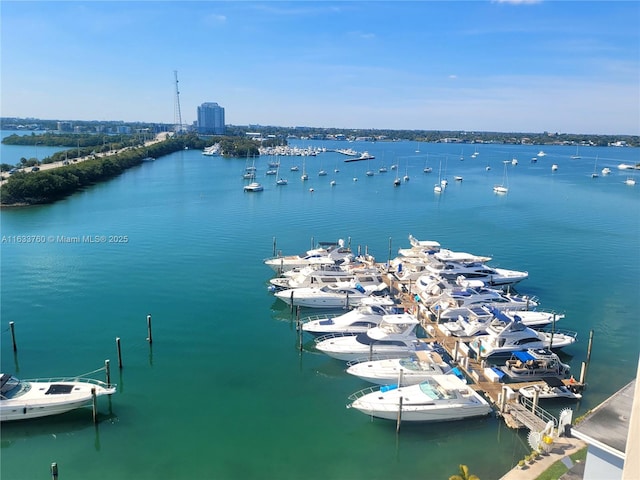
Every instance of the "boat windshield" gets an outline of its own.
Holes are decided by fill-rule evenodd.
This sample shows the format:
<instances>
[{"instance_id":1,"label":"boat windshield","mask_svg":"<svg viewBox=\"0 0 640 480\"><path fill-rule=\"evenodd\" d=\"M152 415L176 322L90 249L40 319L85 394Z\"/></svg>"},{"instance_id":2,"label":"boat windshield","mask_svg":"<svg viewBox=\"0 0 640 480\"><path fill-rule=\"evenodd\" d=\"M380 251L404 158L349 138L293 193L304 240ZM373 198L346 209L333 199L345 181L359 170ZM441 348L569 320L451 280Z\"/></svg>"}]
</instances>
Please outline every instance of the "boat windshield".
<instances>
[{"instance_id":1,"label":"boat windshield","mask_svg":"<svg viewBox=\"0 0 640 480\"><path fill-rule=\"evenodd\" d=\"M9 399L18 397L24 394L29 391L31 387L30 383L23 382L15 377L11 376L2 386L0 397L3 399Z\"/></svg>"},{"instance_id":2,"label":"boat windshield","mask_svg":"<svg viewBox=\"0 0 640 480\"><path fill-rule=\"evenodd\" d=\"M434 380L430 379L420 383L420 388L423 393L429 397L434 400L455 398L455 394L453 392L449 391L444 388L437 382Z\"/></svg>"}]
</instances>

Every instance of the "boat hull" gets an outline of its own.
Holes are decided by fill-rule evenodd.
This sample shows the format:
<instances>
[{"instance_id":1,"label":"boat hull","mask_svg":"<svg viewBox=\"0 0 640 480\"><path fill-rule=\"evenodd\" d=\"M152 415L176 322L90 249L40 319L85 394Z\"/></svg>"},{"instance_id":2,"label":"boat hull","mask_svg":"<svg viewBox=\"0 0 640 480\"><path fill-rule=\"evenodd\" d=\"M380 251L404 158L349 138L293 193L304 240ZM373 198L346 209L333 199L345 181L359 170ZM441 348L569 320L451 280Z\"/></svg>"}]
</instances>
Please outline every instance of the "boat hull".
<instances>
[{"instance_id":1,"label":"boat hull","mask_svg":"<svg viewBox=\"0 0 640 480\"><path fill-rule=\"evenodd\" d=\"M114 394L115 386L106 387L90 383L78 382L32 382L30 390L24 394L14 398L5 399L0 401L0 421L5 422L31 419L61 414L90 405L93 399L92 389L95 389L96 397ZM63 389L69 389L68 393L53 394L49 395L44 393L52 388Z\"/></svg>"}]
</instances>

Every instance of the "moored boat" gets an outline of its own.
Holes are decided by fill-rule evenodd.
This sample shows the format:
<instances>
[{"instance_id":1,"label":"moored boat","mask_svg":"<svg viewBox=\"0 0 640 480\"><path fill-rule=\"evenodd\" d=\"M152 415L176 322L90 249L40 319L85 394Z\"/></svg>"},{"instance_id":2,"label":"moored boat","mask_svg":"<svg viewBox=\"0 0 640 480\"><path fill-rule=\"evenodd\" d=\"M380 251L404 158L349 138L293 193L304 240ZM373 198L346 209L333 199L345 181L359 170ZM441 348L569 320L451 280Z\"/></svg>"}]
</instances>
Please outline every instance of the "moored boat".
<instances>
[{"instance_id":1,"label":"moored boat","mask_svg":"<svg viewBox=\"0 0 640 480\"><path fill-rule=\"evenodd\" d=\"M364 389L349 396L352 401L346 408L354 408L370 416L397 421L422 422L433 422L459 420L469 418L488 415L492 410L487 401L457 376L450 374L446 375L435 375L416 385L396 388L385 387Z\"/></svg>"},{"instance_id":2,"label":"moored boat","mask_svg":"<svg viewBox=\"0 0 640 480\"><path fill-rule=\"evenodd\" d=\"M9 374L1 373L0 378L0 422L30 419L60 414L90 405L95 397L113 394L116 390L115 385L109 385L100 381L81 377L77 378L45 379L21 380Z\"/></svg>"},{"instance_id":3,"label":"moored boat","mask_svg":"<svg viewBox=\"0 0 640 480\"><path fill-rule=\"evenodd\" d=\"M421 382L434 375L448 374L452 369L451 365L444 360L438 351L432 350L416 350L412 355L405 357L350 363L346 371L349 374L375 384L383 385L396 384L402 386L416 384Z\"/></svg>"},{"instance_id":4,"label":"moored boat","mask_svg":"<svg viewBox=\"0 0 640 480\"><path fill-rule=\"evenodd\" d=\"M550 377L562 378L566 378L570 376L570 366L561 362L558 355L547 349L529 349L525 351L519 351L513 352L512 356L500 369L510 381L532 381Z\"/></svg>"}]
</instances>

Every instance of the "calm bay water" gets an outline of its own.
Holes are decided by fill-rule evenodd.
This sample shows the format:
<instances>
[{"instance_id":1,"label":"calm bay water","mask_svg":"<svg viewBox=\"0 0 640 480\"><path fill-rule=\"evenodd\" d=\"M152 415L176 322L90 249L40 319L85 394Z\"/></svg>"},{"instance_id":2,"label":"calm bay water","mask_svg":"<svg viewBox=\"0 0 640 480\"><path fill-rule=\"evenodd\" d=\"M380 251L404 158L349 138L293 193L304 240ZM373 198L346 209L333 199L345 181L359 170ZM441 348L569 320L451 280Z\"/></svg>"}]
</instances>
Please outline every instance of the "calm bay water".
<instances>
[{"instance_id":1,"label":"calm bay water","mask_svg":"<svg viewBox=\"0 0 640 480\"><path fill-rule=\"evenodd\" d=\"M346 239L384 261L408 244L408 235L439 241L444 247L492 256L492 265L530 271L519 292L539 296L543 307L567 314L558 327L578 331L580 342L564 351L576 374L585 358L589 331L594 329L594 345L584 400L572 405L578 417L634 378L640 348L637 321L640 268L640 189L623 184L630 171L618 171L617 164L639 162L640 149L581 148L582 159L572 159L573 147L543 147L547 155L532 164L539 146L478 145L479 156L472 160L473 145L421 144L407 142L347 143L293 141L300 146L350 147L376 155L371 162L344 163L341 154L327 153L305 159L308 183L288 169L294 162L303 168L302 157L281 157L282 175L289 178L289 185L277 188L274 177L265 177L266 157L255 162L266 191L254 194L242 192L244 160L205 157L198 151L183 151L131 169L119 177L51 205L1 211L1 236L41 235L50 241L26 244L4 241L1 252L2 370L24 378L81 374L99 368L110 358L118 392L110 400L100 399L101 422L94 428L89 409L38 421L2 425L2 479L48 478L50 463L58 462L61 479L153 479L157 478L280 479L449 478L463 462L480 478L497 478L527 453L526 435L509 430L496 418L428 425L405 424L397 437L394 423L375 420L345 408L349 394L367 385L344 374L344 364L314 352L309 338L300 353L289 309L266 291L271 272L261 261L272 254L274 238L284 254L303 252L315 241ZM398 164L398 174L411 180L393 188L394 170L367 178L364 171L384 165ZM503 181L503 161L516 157L520 163L508 166L509 195L494 196L492 186ZM60 237L113 236L123 242L64 243ZM440 172L449 179L449 188L439 196L432 192ZM19 351L12 353L8 322L15 321ZM124 369L118 371L114 338L121 337ZM153 349L147 342L146 314L153 315ZM610 167L612 175L591 179L592 171ZM432 174L423 174L425 164L434 168ZM325 178L316 174L321 168L330 172Z\"/></svg>"}]
</instances>

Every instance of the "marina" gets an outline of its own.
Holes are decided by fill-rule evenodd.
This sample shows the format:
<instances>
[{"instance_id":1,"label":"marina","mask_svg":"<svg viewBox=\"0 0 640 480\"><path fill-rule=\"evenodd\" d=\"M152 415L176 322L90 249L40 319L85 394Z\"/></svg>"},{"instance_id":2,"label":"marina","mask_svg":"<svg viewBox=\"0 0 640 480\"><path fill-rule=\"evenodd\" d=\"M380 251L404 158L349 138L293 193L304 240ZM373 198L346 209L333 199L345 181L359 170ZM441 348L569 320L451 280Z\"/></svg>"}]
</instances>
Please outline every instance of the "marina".
<instances>
[{"instance_id":1,"label":"marina","mask_svg":"<svg viewBox=\"0 0 640 480\"><path fill-rule=\"evenodd\" d=\"M516 285L519 294L539 297L543 309L565 315L561 327L578 332L578 342L557 352L579 382L592 330L594 341L582 399L538 403L557 420L563 408L572 408L576 419L633 378L638 354L633 305L638 277L637 231L638 190L623 184L630 171L617 169L618 163L635 164L637 150L611 147L580 147L581 159L568 161L576 147L544 146L545 158L509 166L509 194L494 196L491 186L502 178L502 168L485 171L485 165L504 159L533 157L541 146L481 145L478 160L458 161L460 145L420 144L421 156L411 142L381 143L363 142L351 144L357 152L367 151L386 163L408 171L412 180L394 189L391 175L364 176L368 162L343 163L343 155L328 151L305 159L309 172L340 162L341 171L303 181L292 173L285 189L264 180L268 158L256 159L257 179L265 188L258 196L243 193L245 160L203 156L200 151L184 151L158 158L51 205L3 210L2 281L2 367L19 378L52 377L62 372L85 371L109 357L116 364L116 337L121 339L123 367L113 375L118 390L110 397L110 408L100 407L96 428L87 408L40 420L3 423L1 477L34 479L56 461L62 478L99 479L108 471L115 478L298 478L303 470L307 478L423 478L426 470L436 478L449 478L462 462L481 478L499 478L529 453L528 428L510 429L504 420L517 424L532 419L530 405L501 414L430 425L403 421L396 436L396 420L376 420L347 407L349 395L371 385L345 372L346 364L315 351L313 338L305 332L301 351L294 312L267 289L276 273L262 262L273 253L274 237L282 254L309 250L321 240L351 239L351 250L367 252L383 265L408 246L407 235L437 241L448 248L490 256L492 266L528 271L529 277ZM469 357L467 369L475 387L499 410L498 397L507 384L487 378L480 362ZM464 182L451 182L441 194L433 195L433 176L422 172L428 152L431 166L451 155L447 175L464 175ZM127 236L127 243L61 243L56 237ZM419 316L449 351L455 352L457 337L445 335L423 311ZM179 379L179 385L201 385L198 389L185 388L170 401L167 379ZM55 239L37 244L13 243L11 239L29 235ZM591 180L596 153L599 168L609 167L612 174ZM398 278L415 289L408 260ZM15 321L18 349L13 353L7 321ZM154 317L153 345L148 342L147 314ZM280 175L288 176L291 159L282 161ZM339 148L347 144L318 142L312 145ZM408 292L401 292L402 303L412 304ZM307 148L311 141L297 140L291 144ZM561 165L553 176L549 165Z\"/></svg>"}]
</instances>

